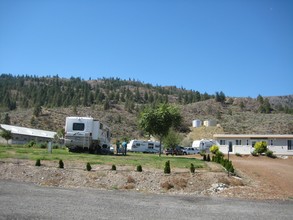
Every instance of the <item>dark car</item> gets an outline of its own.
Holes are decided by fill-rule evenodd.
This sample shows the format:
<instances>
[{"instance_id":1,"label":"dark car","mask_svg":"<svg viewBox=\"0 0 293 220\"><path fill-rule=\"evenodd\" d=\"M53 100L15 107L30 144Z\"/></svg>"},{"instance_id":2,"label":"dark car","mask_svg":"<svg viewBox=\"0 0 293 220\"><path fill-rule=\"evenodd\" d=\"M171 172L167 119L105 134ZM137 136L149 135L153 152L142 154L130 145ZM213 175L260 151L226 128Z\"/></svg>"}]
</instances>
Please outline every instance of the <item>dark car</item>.
<instances>
[{"instance_id":1,"label":"dark car","mask_svg":"<svg viewBox=\"0 0 293 220\"><path fill-rule=\"evenodd\" d=\"M175 147L174 149L172 148L167 148L169 149L165 150L165 154L167 155L171 154L169 155L183 155L183 152L184 148L179 146Z\"/></svg>"}]
</instances>

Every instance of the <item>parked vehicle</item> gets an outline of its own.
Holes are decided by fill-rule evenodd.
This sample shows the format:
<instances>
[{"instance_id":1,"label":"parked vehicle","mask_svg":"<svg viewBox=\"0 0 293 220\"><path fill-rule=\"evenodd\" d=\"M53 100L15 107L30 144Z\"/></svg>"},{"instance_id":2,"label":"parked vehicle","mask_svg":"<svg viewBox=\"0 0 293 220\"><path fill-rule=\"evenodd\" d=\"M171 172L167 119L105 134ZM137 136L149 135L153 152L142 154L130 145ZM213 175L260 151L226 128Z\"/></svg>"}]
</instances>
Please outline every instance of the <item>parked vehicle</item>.
<instances>
[{"instance_id":1,"label":"parked vehicle","mask_svg":"<svg viewBox=\"0 0 293 220\"><path fill-rule=\"evenodd\" d=\"M169 155L183 155L184 153L183 154L184 147L179 146L175 147L173 150L173 148L169 148L165 150L165 154L168 156Z\"/></svg>"},{"instance_id":2,"label":"parked vehicle","mask_svg":"<svg viewBox=\"0 0 293 220\"><path fill-rule=\"evenodd\" d=\"M207 140L201 139L203 140L197 140L193 141L192 146L194 148L200 151L208 151L211 146L216 145L216 142L212 140Z\"/></svg>"},{"instance_id":3,"label":"parked vehicle","mask_svg":"<svg viewBox=\"0 0 293 220\"><path fill-rule=\"evenodd\" d=\"M185 155L198 154L201 152L197 149L192 147L187 147L183 149L183 154Z\"/></svg>"},{"instance_id":4,"label":"parked vehicle","mask_svg":"<svg viewBox=\"0 0 293 220\"><path fill-rule=\"evenodd\" d=\"M68 147L69 151L76 152L80 152L87 151L91 153L106 154L110 153L110 131L109 127L97 120L90 117L67 117L65 127L65 135L64 142L66 147Z\"/></svg>"},{"instance_id":5,"label":"parked vehicle","mask_svg":"<svg viewBox=\"0 0 293 220\"><path fill-rule=\"evenodd\" d=\"M160 151L160 142L156 141L152 141L136 140L131 140L127 145L127 151L131 152L135 152L152 153L159 153ZM161 151L162 153L163 146L161 146Z\"/></svg>"}]
</instances>

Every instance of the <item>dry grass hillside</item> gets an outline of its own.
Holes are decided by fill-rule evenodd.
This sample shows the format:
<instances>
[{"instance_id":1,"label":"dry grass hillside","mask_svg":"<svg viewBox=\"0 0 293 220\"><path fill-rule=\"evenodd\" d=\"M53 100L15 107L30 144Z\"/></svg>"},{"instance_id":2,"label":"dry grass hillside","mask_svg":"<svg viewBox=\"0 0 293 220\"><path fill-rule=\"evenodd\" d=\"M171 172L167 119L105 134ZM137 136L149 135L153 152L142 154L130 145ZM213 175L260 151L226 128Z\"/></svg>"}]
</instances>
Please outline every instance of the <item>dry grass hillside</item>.
<instances>
[{"instance_id":1,"label":"dry grass hillside","mask_svg":"<svg viewBox=\"0 0 293 220\"><path fill-rule=\"evenodd\" d=\"M257 134L264 134L268 133L279 134L293 134L293 114L277 113L265 114L257 112L258 104L254 99L248 98L238 98L236 99L229 99L227 103L222 104L212 99L191 104L179 106L183 119L183 126L186 133L182 134L186 143L191 143L192 140L199 139L211 139L214 133ZM117 138L126 137L130 139L138 138L142 138L143 134L138 128L137 123L137 118L138 114L134 109L133 112L126 111L123 105L116 104L112 104L110 109L106 110L100 105L94 105L90 107L78 107L75 113L73 108L42 108L42 114L33 120L33 109L18 109L9 112L11 125L14 125L56 131L64 127L66 116L91 116L98 119L107 124L112 128L113 140ZM214 127L210 127L192 128L192 120L197 119L203 120L212 119L217 121L218 126ZM239 104L242 100L244 107Z\"/></svg>"}]
</instances>

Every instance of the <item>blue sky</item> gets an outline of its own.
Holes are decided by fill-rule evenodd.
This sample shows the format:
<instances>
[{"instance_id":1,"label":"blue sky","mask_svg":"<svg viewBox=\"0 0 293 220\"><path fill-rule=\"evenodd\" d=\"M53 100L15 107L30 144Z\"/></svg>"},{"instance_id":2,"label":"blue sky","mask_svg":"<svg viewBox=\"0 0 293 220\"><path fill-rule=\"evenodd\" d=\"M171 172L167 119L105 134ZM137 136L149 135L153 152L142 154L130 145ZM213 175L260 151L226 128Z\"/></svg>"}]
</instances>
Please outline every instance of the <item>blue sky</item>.
<instances>
[{"instance_id":1,"label":"blue sky","mask_svg":"<svg viewBox=\"0 0 293 220\"><path fill-rule=\"evenodd\" d=\"M79 77L85 79L107 77L118 77L122 79L131 79L162 86L171 85L213 94L217 91L223 91L227 96L242 97L255 97L260 94L264 96L293 94L293 1L287 0L130 0L0 0L0 73L23 74L42 76Z\"/></svg>"}]
</instances>

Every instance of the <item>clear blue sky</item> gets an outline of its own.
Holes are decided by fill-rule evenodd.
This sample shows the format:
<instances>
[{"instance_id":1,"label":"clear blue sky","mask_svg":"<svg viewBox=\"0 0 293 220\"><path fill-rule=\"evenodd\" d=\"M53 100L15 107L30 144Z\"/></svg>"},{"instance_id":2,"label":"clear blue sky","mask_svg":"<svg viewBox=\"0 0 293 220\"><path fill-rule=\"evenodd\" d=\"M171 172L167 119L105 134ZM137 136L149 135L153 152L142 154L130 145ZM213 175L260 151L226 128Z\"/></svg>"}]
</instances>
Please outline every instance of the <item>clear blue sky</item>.
<instances>
[{"instance_id":1,"label":"clear blue sky","mask_svg":"<svg viewBox=\"0 0 293 220\"><path fill-rule=\"evenodd\" d=\"M83 79L107 77L118 77L122 79L134 79L155 85L171 85L213 94L217 91L223 91L226 96L249 97L293 94L293 0L287 0L102 0L0 0L0 73L23 74L42 76L79 77Z\"/></svg>"}]
</instances>

